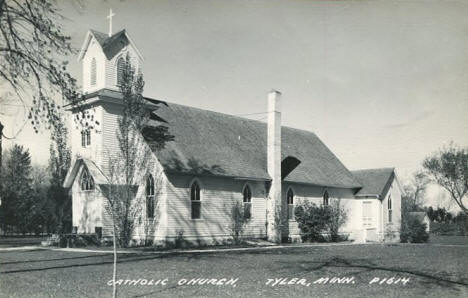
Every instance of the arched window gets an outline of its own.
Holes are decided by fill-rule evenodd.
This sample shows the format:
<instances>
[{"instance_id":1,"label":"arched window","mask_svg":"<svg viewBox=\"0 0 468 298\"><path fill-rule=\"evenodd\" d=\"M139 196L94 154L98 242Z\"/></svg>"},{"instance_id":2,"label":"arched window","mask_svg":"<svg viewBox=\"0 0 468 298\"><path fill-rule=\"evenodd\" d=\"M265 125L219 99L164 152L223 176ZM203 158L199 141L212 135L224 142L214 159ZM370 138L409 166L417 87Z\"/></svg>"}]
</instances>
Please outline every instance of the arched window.
<instances>
[{"instance_id":1,"label":"arched window","mask_svg":"<svg viewBox=\"0 0 468 298\"><path fill-rule=\"evenodd\" d=\"M147 218L153 218L154 216L154 180L151 174L147 177L146 182L146 204Z\"/></svg>"},{"instance_id":2,"label":"arched window","mask_svg":"<svg viewBox=\"0 0 468 298\"><path fill-rule=\"evenodd\" d=\"M328 206L329 204L329 194L327 190L325 190L323 196L323 206Z\"/></svg>"},{"instance_id":3,"label":"arched window","mask_svg":"<svg viewBox=\"0 0 468 298\"><path fill-rule=\"evenodd\" d=\"M392 199L390 195L388 198L388 221L391 222L392 222Z\"/></svg>"},{"instance_id":4,"label":"arched window","mask_svg":"<svg viewBox=\"0 0 468 298\"><path fill-rule=\"evenodd\" d=\"M294 218L294 194L292 189L290 187L287 192L287 196L288 212L288 218L289 220L293 220Z\"/></svg>"},{"instance_id":5,"label":"arched window","mask_svg":"<svg viewBox=\"0 0 468 298\"><path fill-rule=\"evenodd\" d=\"M91 132L88 128L88 130L86 130L86 144L87 146L91 145Z\"/></svg>"},{"instance_id":6,"label":"arched window","mask_svg":"<svg viewBox=\"0 0 468 298\"><path fill-rule=\"evenodd\" d=\"M120 57L118 60L117 65L117 85L121 85L123 81L123 74L125 66L125 62L124 58Z\"/></svg>"},{"instance_id":7,"label":"arched window","mask_svg":"<svg viewBox=\"0 0 468 298\"><path fill-rule=\"evenodd\" d=\"M91 74L90 83L92 86L96 85L96 59L94 58L92 58L91 63Z\"/></svg>"},{"instance_id":8,"label":"arched window","mask_svg":"<svg viewBox=\"0 0 468 298\"><path fill-rule=\"evenodd\" d=\"M249 185L245 185L243 192L243 198L244 216L246 218L251 218L251 203L252 193L250 188Z\"/></svg>"},{"instance_id":9,"label":"arched window","mask_svg":"<svg viewBox=\"0 0 468 298\"><path fill-rule=\"evenodd\" d=\"M86 133L83 129L83 131L81 131L81 143L82 147L86 147Z\"/></svg>"},{"instance_id":10,"label":"arched window","mask_svg":"<svg viewBox=\"0 0 468 298\"><path fill-rule=\"evenodd\" d=\"M83 191L87 191L94 190L94 179L90 175L87 169L85 168L81 176L81 188Z\"/></svg>"},{"instance_id":11,"label":"arched window","mask_svg":"<svg viewBox=\"0 0 468 298\"><path fill-rule=\"evenodd\" d=\"M81 131L81 143L82 147L85 147L91 145L91 131L88 129L86 130Z\"/></svg>"},{"instance_id":12,"label":"arched window","mask_svg":"<svg viewBox=\"0 0 468 298\"><path fill-rule=\"evenodd\" d=\"M190 190L191 208L191 218L194 219L200 219L201 217L201 208L200 187L198 181L194 181L191 186Z\"/></svg>"}]
</instances>

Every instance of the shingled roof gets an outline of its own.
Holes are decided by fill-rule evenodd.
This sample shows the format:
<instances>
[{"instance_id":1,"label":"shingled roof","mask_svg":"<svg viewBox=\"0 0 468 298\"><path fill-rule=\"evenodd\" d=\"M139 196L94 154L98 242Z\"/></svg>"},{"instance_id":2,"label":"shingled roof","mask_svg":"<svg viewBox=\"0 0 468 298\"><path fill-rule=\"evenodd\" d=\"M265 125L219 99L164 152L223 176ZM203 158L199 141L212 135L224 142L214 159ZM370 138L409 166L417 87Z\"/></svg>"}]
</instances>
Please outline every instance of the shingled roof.
<instances>
[{"instance_id":1,"label":"shingled roof","mask_svg":"<svg viewBox=\"0 0 468 298\"><path fill-rule=\"evenodd\" d=\"M379 168L377 169L368 169L352 171L352 173L361 184L363 186L358 192L355 196L377 196L382 199L386 194L395 176L394 172L394 168Z\"/></svg>"},{"instance_id":2,"label":"shingled roof","mask_svg":"<svg viewBox=\"0 0 468 298\"><path fill-rule=\"evenodd\" d=\"M71 187L81 165L85 165L88 170L93 178L95 183L101 185L110 183L109 182L105 175L93 161L85 158L78 158L68 172L65 178L63 183L63 187L67 188Z\"/></svg>"},{"instance_id":3,"label":"shingled roof","mask_svg":"<svg viewBox=\"0 0 468 298\"><path fill-rule=\"evenodd\" d=\"M98 42L100 44L107 59L110 60L117 54L126 46L130 43L129 39L128 39L126 34L125 29L116 33L109 37L107 34L94 30L89 30L94 36Z\"/></svg>"},{"instance_id":4,"label":"shingled roof","mask_svg":"<svg viewBox=\"0 0 468 298\"><path fill-rule=\"evenodd\" d=\"M170 103L157 109L156 114L169 123L153 122L154 125L166 124L175 140L167 143L165 149L154 152L167 172L212 175L263 180L271 180L267 170L267 128L266 123L229 115ZM282 160L290 155L302 161L291 173L285 177L285 181L332 187L353 188L359 188L360 184L348 170L314 133L282 126Z\"/></svg>"},{"instance_id":5,"label":"shingled roof","mask_svg":"<svg viewBox=\"0 0 468 298\"><path fill-rule=\"evenodd\" d=\"M77 59L80 60L84 57L90 42L93 37L98 43L101 47L107 59L110 60L118 54L124 48L130 44L140 59L143 60L142 56L135 44L131 39L127 33L125 29L118 32L109 37L108 34L103 33L95 30L90 29L88 32Z\"/></svg>"}]
</instances>

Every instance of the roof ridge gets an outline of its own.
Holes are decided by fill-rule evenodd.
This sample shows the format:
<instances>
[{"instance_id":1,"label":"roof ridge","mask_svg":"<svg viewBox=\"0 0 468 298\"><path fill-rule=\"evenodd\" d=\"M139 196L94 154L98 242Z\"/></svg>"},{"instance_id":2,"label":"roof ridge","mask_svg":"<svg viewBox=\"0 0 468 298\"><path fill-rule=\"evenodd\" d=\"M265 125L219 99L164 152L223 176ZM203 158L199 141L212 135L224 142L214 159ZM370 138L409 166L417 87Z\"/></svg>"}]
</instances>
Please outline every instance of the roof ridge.
<instances>
[{"instance_id":1,"label":"roof ridge","mask_svg":"<svg viewBox=\"0 0 468 298\"><path fill-rule=\"evenodd\" d=\"M126 31L126 29L125 28L115 33L110 36L108 36L108 33L105 33L95 29L89 29L89 31L93 32L91 33L96 33L104 35L108 37L109 38L110 38L116 35L121 34L121 33Z\"/></svg>"},{"instance_id":2,"label":"roof ridge","mask_svg":"<svg viewBox=\"0 0 468 298\"><path fill-rule=\"evenodd\" d=\"M233 118L237 118L242 120L258 122L265 124L267 124L265 122L261 122L260 120L251 119L243 117L225 113L211 110L204 109L182 104L165 101L169 105L176 105L181 107L188 108L205 112L211 112L209 113L219 114L224 116L228 116Z\"/></svg>"},{"instance_id":3,"label":"roof ridge","mask_svg":"<svg viewBox=\"0 0 468 298\"><path fill-rule=\"evenodd\" d=\"M360 169L350 170L352 172L369 171L382 170L393 170L394 172L395 168L396 167L383 167L381 168L370 168Z\"/></svg>"},{"instance_id":4,"label":"roof ridge","mask_svg":"<svg viewBox=\"0 0 468 298\"><path fill-rule=\"evenodd\" d=\"M165 102L169 105L176 105L181 107L188 108L205 112L211 112L209 113L219 114L223 116L227 116L238 119L259 123L266 125L267 123L259 120L246 118L241 116L210 110L183 104L171 102L172 101L163 100L159 99L161 101ZM312 134L316 136L318 135L315 132L308 130L289 126L285 125L281 125L282 128L290 129ZM158 100L158 99L152 98L153 97L144 96L144 98L155 100ZM265 112L266 115L269 112Z\"/></svg>"},{"instance_id":5,"label":"roof ridge","mask_svg":"<svg viewBox=\"0 0 468 298\"><path fill-rule=\"evenodd\" d=\"M293 135L303 135L300 137L314 142L307 145L310 146L318 146L324 149L321 153L328 155L327 159L332 159L336 166L339 166L341 173L351 181L350 186L352 183L352 188L361 188L362 184L349 170L342 162L333 151L328 148L327 146L314 132L302 129L282 125L284 133L282 138L285 142L282 144L287 145L288 143L288 139ZM191 111L196 114L205 114L208 118L212 117L229 119L238 123L241 125L254 125L257 127L263 127L263 133L266 133L266 129L267 123L263 122L259 120L255 120L234 115L200 108L166 101L168 109L169 109L175 112L182 110ZM157 110L155 113L159 115ZM166 120L170 122L170 118ZM282 152L288 152L286 150ZM257 133L256 128L255 131ZM326 152L322 152L326 150Z\"/></svg>"}]
</instances>

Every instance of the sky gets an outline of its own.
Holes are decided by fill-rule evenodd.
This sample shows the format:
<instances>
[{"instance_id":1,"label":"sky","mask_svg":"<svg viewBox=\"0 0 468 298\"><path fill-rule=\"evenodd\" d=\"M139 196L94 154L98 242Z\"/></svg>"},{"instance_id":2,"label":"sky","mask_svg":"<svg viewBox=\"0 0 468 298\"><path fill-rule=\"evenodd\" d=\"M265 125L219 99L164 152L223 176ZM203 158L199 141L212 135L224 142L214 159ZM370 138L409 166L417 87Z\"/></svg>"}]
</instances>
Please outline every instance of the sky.
<instances>
[{"instance_id":1,"label":"sky","mask_svg":"<svg viewBox=\"0 0 468 298\"><path fill-rule=\"evenodd\" d=\"M421 162L428 155L453 141L462 146L468 146L468 1L308 1L302 0L280 1L271 0L161 1L58 1L66 20L62 22L75 48L80 49L88 28L108 33L108 16L110 7L116 15L113 19L113 32L126 29L144 57L143 70L146 96L234 115L255 114L244 117L265 121L268 90L275 89L282 92L282 125L314 131L349 169L395 167L403 179L421 168ZM14 141L4 140L5 148L19 142L29 148L35 163L47 163L49 140L47 132L35 134L27 124ZM9 107L10 117L2 116L7 137L16 134L24 122L24 112L19 108ZM81 66L75 57L70 57L70 71L81 82Z\"/></svg>"}]
</instances>

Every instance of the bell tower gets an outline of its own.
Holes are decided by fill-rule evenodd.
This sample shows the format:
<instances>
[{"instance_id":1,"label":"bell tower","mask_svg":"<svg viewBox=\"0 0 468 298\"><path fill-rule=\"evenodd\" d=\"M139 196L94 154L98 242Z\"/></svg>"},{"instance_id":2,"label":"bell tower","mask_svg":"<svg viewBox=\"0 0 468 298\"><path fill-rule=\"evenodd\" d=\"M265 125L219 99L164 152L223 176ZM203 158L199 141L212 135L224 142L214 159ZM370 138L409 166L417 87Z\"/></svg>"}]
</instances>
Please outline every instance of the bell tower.
<instances>
[{"instance_id":1,"label":"bell tower","mask_svg":"<svg viewBox=\"0 0 468 298\"><path fill-rule=\"evenodd\" d=\"M110 13L107 17L109 20L109 31L107 34L94 30L89 30L86 36L78 57L78 61L82 63L82 93L86 95L102 89L109 89L118 91L119 80L124 63L127 56L130 58L130 63L137 71L141 71L143 58L135 44L131 39L125 29L121 30L114 34L112 32L112 17L115 16L110 9Z\"/></svg>"},{"instance_id":2,"label":"bell tower","mask_svg":"<svg viewBox=\"0 0 468 298\"><path fill-rule=\"evenodd\" d=\"M109 33L104 33L94 30L88 30L77 60L81 63L82 71L82 90L83 100L79 109L73 105L65 106L71 112L71 149L73 158L85 158L91 160L101 167L105 164L108 154L117 150L115 132L121 99L119 82L127 57L129 57L131 66L137 71L141 71L143 57L125 29L112 33L112 18L116 15L111 12L108 16L109 22Z\"/></svg>"}]
</instances>

